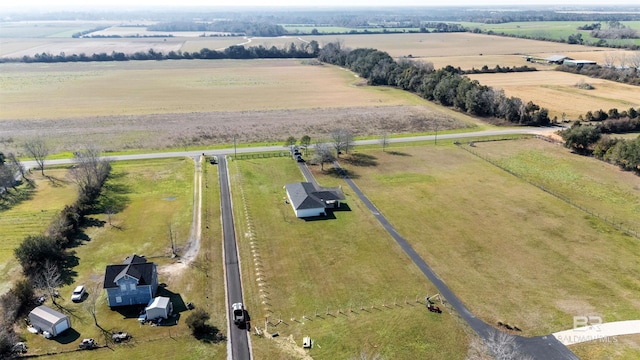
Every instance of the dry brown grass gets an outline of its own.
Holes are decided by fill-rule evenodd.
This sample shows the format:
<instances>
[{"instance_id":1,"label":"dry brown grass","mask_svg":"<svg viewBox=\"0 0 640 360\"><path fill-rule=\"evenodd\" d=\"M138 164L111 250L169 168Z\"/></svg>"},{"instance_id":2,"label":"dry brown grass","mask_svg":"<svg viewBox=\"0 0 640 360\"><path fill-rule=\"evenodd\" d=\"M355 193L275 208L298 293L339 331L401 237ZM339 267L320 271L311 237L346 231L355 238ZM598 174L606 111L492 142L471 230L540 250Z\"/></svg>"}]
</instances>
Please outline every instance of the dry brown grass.
<instances>
[{"instance_id":1,"label":"dry brown grass","mask_svg":"<svg viewBox=\"0 0 640 360\"><path fill-rule=\"evenodd\" d=\"M564 111L570 119L577 119L579 115L583 115L586 111L602 109L606 111L612 108L617 108L621 110L640 106L640 91L637 87L605 80L588 78L584 76L556 71L491 74L482 74L468 75L471 79L478 80L481 84L504 90L506 95L518 97L525 101L531 101L550 110L550 117L556 116L560 119ZM586 79L596 88L591 90L576 89L575 84Z\"/></svg>"},{"instance_id":2,"label":"dry brown grass","mask_svg":"<svg viewBox=\"0 0 640 360\"><path fill-rule=\"evenodd\" d=\"M113 150L230 143L234 134L241 143L257 141L280 142L290 135L300 137L306 134L315 139L323 137L337 126L350 128L357 136L378 135L382 133L423 132L432 130L437 120L439 129L467 128L474 120L469 117L443 109L406 92L389 88L361 86L361 81L348 72L334 66L311 66L295 60L259 60L254 61L191 61L135 62L112 64L4 64L0 73L1 95L3 139L12 139L14 143L6 143L7 151L16 151L25 138L35 133L45 134L57 150L74 149L88 143L97 143L107 150Z\"/></svg>"}]
</instances>

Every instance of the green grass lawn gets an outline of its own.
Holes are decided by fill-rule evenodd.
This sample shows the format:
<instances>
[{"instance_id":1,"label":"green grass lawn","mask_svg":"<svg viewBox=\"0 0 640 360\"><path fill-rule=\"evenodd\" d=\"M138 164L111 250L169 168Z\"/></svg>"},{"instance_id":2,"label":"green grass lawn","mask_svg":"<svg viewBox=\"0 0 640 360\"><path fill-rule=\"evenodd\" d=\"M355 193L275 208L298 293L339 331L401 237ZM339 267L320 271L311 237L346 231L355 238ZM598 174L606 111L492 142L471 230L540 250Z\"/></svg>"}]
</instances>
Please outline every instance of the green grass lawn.
<instances>
[{"instance_id":1,"label":"green grass lawn","mask_svg":"<svg viewBox=\"0 0 640 360\"><path fill-rule=\"evenodd\" d=\"M20 200L16 200L17 192L10 190L11 194L0 200L0 244L0 294L4 294L12 284L12 280L18 277L21 269L14 256L14 251L27 235L39 235L45 231L54 217L67 205L73 203L77 196L76 186L67 176L67 171L63 169L54 169L45 171L45 178L39 172L35 172L29 176L35 182L35 188L29 188L25 183L18 188Z\"/></svg>"},{"instance_id":2,"label":"green grass lawn","mask_svg":"<svg viewBox=\"0 0 640 360\"><path fill-rule=\"evenodd\" d=\"M600 314L607 321L634 319L640 317L640 308L635 301L640 290L637 256L640 252L640 242L502 170L454 146L394 147L385 152L374 150L362 152L372 166L356 166L343 162L361 188L413 247L476 315L492 325L500 321L520 327L527 336L540 335L571 328L573 315ZM575 179L576 187L591 189L590 178L603 172L598 163L593 167L585 166L583 159L545 142L553 160L540 156L534 170L542 175L569 167L580 176ZM636 208L638 196L636 183L612 182L609 194L606 188L598 188L604 198L615 197L617 203L601 202L600 210L604 212L618 208ZM518 152L529 152L528 144L539 140L506 141L502 146L512 147L513 156L505 150L504 161L517 157ZM614 179L617 168L607 165L608 171ZM494 144L481 143L475 148L479 151ZM618 196L622 188L635 197ZM591 193L573 192L572 197L586 196Z\"/></svg>"},{"instance_id":3,"label":"green grass lawn","mask_svg":"<svg viewBox=\"0 0 640 360\"><path fill-rule=\"evenodd\" d=\"M596 43L599 39L590 36L590 31L577 30L578 27L597 22L595 21L536 21L532 22L512 22L500 24L491 24L464 22L460 24L471 29L478 28L486 32L490 31L520 36L545 38L558 40L563 39L567 40L570 35L581 33L585 43ZM610 44L640 44L640 39L629 39L625 40L605 39ZM624 21L623 24L633 29L640 29L640 21ZM602 22L602 29L608 28L607 22Z\"/></svg>"},{"instance_id":4,"label":"green grass lawn","mask_svg":"<svg viewBox=\"0 0 640 360\"><path fill-rule=\"evenodd\" d=\"M284 158L230 161L235 217L242 265L245 300L255 325L263 328L267 315L270 323L268 331L280 333L281 338L291 336L300 347L303 336L310 335L319 346L311 350L309 354L318 359L348 358L364 352L380 354L386 358L400 358L415 357L452 359L465 357L469 339L454 315L429 313L422 304L416 304L416 297L423 302L426 295L433 295L436 291L359 200L344 186L344 182L327 174L319 180L325 186L342 186L347 197L345 211L339 211L329 220L307 221L296 218L290 205L285 203L286 195L283 188L285 184L304 180L295 162ZM272 344L270 340L257 338L253 340L255 358L279 358L293 355L283 349L282 344ZM253 258L259 258L261 265L257 266Z\"/></svg>"},{"instance_id":5,"label":"green grass lawn","mask_svg":"<svg viewBox=\"0 0 640 360\"><path fill-rule=\"evenodd\" d=\"M226 313L222 272L217 171L212 167L206 168L204 184L204 228L201 249L196 260L189 267L179 263L179 258L170 259L169 223L174 231L179 254L188 239L193 199L193 161L187 158L114 163L112 175L106 187L126 198L127 208L112 216L111 226L103 213L95 217L106 222L102 227L89 228L86 232L89 240L72 249L80 263L72 269L76 274L73 283L62 288L59 303L71 317L73 329L52 341L21 331L29 347L29 354L57 353L75 350L81 338L94 337L101 346L105 344L104 337L85 308L87 302L74 304L68 299L74 285L81 283L87 284L90 293L96 283L102 294L102 281L106 264L121 263L125 256L137 253L158 264L159 282L168 286L159 293L177 297L207 311L211 316L210 323L226 334ZM111 345L111 349L100 349L91 352L91 359L122 357L146 358L150 355L170 359L226 358L226 343L211 344L193 339L185 323L189 312L176 308L180 315L177 325L160 327L140 326L135 318L126 318L121 312L110 310L101 294L97 314L99 325L106 330L126 331L134 336L128 344ZM56 355L55 358L86 358L87 352L72 352Z\"/></svg>"}]
</instances>

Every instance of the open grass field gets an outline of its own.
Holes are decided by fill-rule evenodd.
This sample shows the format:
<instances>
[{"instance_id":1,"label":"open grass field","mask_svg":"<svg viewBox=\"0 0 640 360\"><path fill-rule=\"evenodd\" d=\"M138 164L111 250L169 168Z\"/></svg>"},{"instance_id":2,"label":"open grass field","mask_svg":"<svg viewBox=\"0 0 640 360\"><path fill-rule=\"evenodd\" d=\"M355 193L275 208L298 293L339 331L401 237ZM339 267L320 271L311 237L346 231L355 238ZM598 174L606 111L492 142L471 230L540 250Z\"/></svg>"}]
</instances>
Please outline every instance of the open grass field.
<instances>
[{"instance_id":1,"label":"open grass field","mask_svg":"<svg viewBox=\"0 0 640 360\"><path fill-rule=\"evenodd\" d=\"M525 101L532 101L541 106L549 109L551 118L557 115L560 120L563 112L567 114L567 119L577 119L579 115L584 115L588 110L595 111L601 109L607 111L612 108L616 108L622 111L631 107L638 108L640 104L640 90L635 86L618 83L611 81L586 77L579 75L556 71L492 74L479 74L467 75L471 79L479 81L481 84L504 90L506 95L518 97ZM584 82L592 85L596 89L590 90L579 89L576 85Z\"/></svg>"},{"instance_id":2,"label":"open grass field","mask_svg":"<svg viewBox=\"0 0 640 360\"><path fill-rule=\"evenodd\" d=\"M108 181L108 187L127 199L128 205L125 210L112 216L112 227L107 222L103 227L87 229L86 234L90 239L73 249L80 263L73 269L77 274L74 283L62 288L59 302L71 316L73 330L68 331L64 336L51 340L24 332L31 354L50 352L57 353L75 349L82 338L93 337L103 346L106 341L84 307L85 303L74 304L68 299L74 286L79 283L85 283L91 293L93 284L99 283L98 291L102 292L101 283L106 265L118 263L131 254L145 255L149 260L158 264L159 281L167 285L160 293L172 297L175 311L181 314L177 325L160 327L140 326L135 318L127 317L121 312L109 310L103 295L98 306L97 318L100 325L106 330L126 331L134 336L130 343L119 345L111 345L111 349L92 350L91 359L105 359L124 356L145 359L151 356L171 359L226 358L226 343L210 344L192 338L184 321L190 312L184 310L184 303L193 302L196 307L204 309L211 315L211 323L226 334L226 314L223 283L219 216L220 218L216 167L206 168L205 185L213 190L204 193L204 220L207 228L203 230L201 249L195 261L189 267L170 257L169 223L174 231L179 255L189 236L193 190L193 162L189 159L168 159L114 164L113 178ZM86 352L73 352L64 354L57 354L53 358L73 359L86 358ZM98 219L107 221L106 215L97 215Z\"/></svg>"},{"instance_id":3,"label":"open grass field","mask_svg":"<svg viewBox=\"0 0 640 360\"><path fill-rule=\"evenodd\" d=\"M0 294L4 294L11 287L11 280L17 278L21 270L20 266L14 256L14 249L18 247L25 237L29 235L39 235L45 231L54 217L67 205L73 203L77 198L76 186L67 176L67 171L63 169L52 169L44 172L47 177L42 177L39 172L35 172L30 176L35 184L35 189L28 189L25 184L20 187L20 191L24 194L22 200L13 205L9 204L4 200L0 200L0 250ZM12 194L5 199L15 199Z\"/></svg>"},{"instance_id":4,"label":"open grass field","mask_svg":"<svg viewBox=\"0 0 640 360\"><path fill-rule=\"evenodd\" d=\"M518 326L526 336L546 334L573 327L572 317L581 314L600 314L605 321L636 319L640 316L638 269L639 241L471 154L453 146L441 145L434 147L398 147L383 151L368 151L360 156L373 166L353 166L343 161L359 186L434 270L475 314L490 324L500 321ZM602 214L615 213L629 222L638 220L640 196L637 179L609 165L604 172L600 162L584 163L583 159L551 144L543 143L544 153L551 151L554 155L527 157L529 153L535 154L538 145L527 145L530 140L496 143L514 150L501 155L500 161L518 163L518 158L530 160L522 165L542 177L563 191L576 201L589 201ZM479 143L474 150L482 153L489 152L494 143ZM623 216L616 208L626 208ZM562 175L566 180L552 178Z\"/></svg>"},{"instance_id":5,"label":"open grass field","mask_svg":"<svg viewBox=\"0 0 640 360\"><path fill-rule=\"evenodd\" d=\"M267 329L284 337L292 335L299 347L303 336L310 335L317 345L308 353L315 359L328 359L356 357L361 353L378 354L386 358L439 358L446 359L465 358L469 339L455 317L446 312L440 315L429 313L423 305L415 302L435 293L434 287L430 284L368 211L345 187L343 182L329 176L320 178L320 184L328 186L342 186L347 198L343 211L335 211L335 218L322 221L306 221L296 218L289 204L285 203L286 196L283 188L284 184L304 180L294 161L284 158L241 160L230 163L234 210L243 277L245 300L254 324L263 328L266 316L273 325ZM264 347L273 340L253 339L255 358L299 358L275 355L283 345ZM258 256L263 266L256 267L254 260Z\"/></svg>"},{"instance_id":6,"label":"open grass field","mask_svg":"<svg viewBox=\"0 0 640 360\"><path fill-rule=\"evenodd\" d=\"M578 27L597 22L595 21L533 21L531 22L512 22L500 24L468 23L463 21L461 24L471 29L478 28L484 31L493 31L497 33L503 33L521 36L542 37L559 40L566 39L571 35L576 34L582 34L583 41L596 43L599 39L590 36L590 31L577 30ZM620 45L635 44L640 44L640 39L632 39L620 40L606 39L607 43ZM633 29L640 30L640 21L623 21L622 24ZM605 22L601 22L603 30L609 27Z\"/></svg>"}]
</instances>

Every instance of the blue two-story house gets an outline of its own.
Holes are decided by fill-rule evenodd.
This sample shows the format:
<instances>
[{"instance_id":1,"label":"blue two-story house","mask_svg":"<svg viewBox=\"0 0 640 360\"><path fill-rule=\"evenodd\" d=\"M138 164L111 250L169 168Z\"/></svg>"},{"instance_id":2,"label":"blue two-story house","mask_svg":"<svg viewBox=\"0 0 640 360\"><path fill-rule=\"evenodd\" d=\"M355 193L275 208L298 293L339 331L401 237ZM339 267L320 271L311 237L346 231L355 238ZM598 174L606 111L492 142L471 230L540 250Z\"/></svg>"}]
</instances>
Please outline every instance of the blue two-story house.
<instances>
[{"instance_id":1,"label":"blue two-story house","mask_svg":"<svg viewBox=\"0 0 640 360\"><path fill-rule=\"evenodd\" d=\"M157 264L148 261L143 257L134 254L126 258L123 264L106 266L106 268L103 286L107 294L108 305L112 307L142 304L147 305L151 299L155 297L158 286Z\"/></svg>"}]
</instances>

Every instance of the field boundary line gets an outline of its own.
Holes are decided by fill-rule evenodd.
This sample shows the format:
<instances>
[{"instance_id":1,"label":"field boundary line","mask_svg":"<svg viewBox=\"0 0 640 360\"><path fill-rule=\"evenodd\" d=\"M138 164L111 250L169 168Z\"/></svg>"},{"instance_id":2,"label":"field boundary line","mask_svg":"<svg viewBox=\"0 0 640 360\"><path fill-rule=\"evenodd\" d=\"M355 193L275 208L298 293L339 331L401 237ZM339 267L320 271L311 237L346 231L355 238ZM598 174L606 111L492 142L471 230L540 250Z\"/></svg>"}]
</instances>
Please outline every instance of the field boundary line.
<instances>
[{"instance_id":1,"label":"field boundary line","mask_svg":"<svg viewBox=\"0 0 640 360\"><path fill-rule=\"evenodd\" d=\"M473 150L469 147L472 147L474 142L468 142L469 146L465 146L461 143L456 143L457 147L512 175L564 202L577 209L602 221L630 236L640 239L640 234L637 230L633 230L625 226L621 223L616 222L611 218L602 215L592 210L577 203L566 197L530 180L519 174L501 165L496 161L493 160L486 156L484 156ZM478 143L482 141L474 141Z\"/></svg>"}]
</instances>

